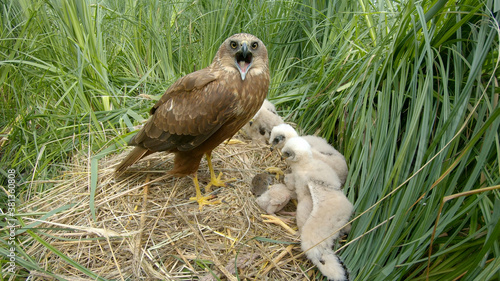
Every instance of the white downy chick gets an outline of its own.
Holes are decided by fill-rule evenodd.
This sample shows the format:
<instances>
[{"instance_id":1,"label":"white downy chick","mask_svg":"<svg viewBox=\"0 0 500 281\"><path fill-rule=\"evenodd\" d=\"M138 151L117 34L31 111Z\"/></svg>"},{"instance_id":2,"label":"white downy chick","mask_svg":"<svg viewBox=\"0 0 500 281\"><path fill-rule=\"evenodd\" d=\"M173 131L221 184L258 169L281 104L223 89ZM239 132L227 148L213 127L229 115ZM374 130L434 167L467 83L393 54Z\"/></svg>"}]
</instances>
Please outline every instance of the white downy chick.
<instances>
[{"instance_id":1,"label":"white downy chick","mask_svg":"<svg viewBox=\"0 0 500 281\"><path fill-rule=\"evenodd\" d=\"M277 212L284 208L286 204L290 201L291 195L291 191L283 184L277 184L271 185L273 179L271 175L265 173L261 173L256 175L252 180L252 192L256 197L257 195L256 202L267 214L273 215Z\"/></svg>"},{"instance_id":2,"label":"white downy chick","mask_svg":"<svg viewBox=\"0 0 500 281\"><path fill-rule=\"evenodd\" d=\"M314 158L322 161L328 164L337 174L343 187L348 174L348 168L345 159L345 157L332 146L323 138L311 135L301 136L310 144L312 152ZM297 137L298 134L294 128L287 124L281 124L274 127L271 131L269 142L271 145L271 149L275 148L279 149L283 148L287 140L293 137Z\"/></svg>"},{"instance_id":3,"label":"white downy chick","mask_svg":"<svg viewBox=\"0 0 500 281\"><path fill-rule=\"evenodd\" d=\"M277 113L275 107L271 102L266 99L260 109L256 114L253 119L242 128L245 134L249 136L253 140L264 144L268 142L272 128L280 124L284 123L281 117Z\"/></svg>"},{"instance_id":4,"label":"white downy chick","mask_svg":"<svg viewBox=\"0 0 500 281\"><path fill-rule=\"evenodd\" d=\"M290 200L291 198L291 193L287 187L283 184L273 184L269 189L256 199L257 204L268 214L273 215L277 212L283 209Z\"/></svg>"},{"instance_id":5,"label":"white downy chick","mask_svg":"<svg viewBox=\"0 0 500 281\"><path fill-rule=\"evenodd\" d=\"M282 150L282 155L291 166L292 172L287 181L293 181L297 194L298 203L297 212L297 217L307 217L299 228L301 237L301 247L307 256L329 280L339 281L348 279L346 270L340 260L332 249L334 240L338 238L341 230L348 222L352 214L353 206L341 190L341 183L336 173L331 167L320 160L313 158L310 144L301 137L293 137L288 140ZM303 202L313 205L299 208ZM310 211L309 215L298 213L307 212Z\"/></svg>"}]
</instances>

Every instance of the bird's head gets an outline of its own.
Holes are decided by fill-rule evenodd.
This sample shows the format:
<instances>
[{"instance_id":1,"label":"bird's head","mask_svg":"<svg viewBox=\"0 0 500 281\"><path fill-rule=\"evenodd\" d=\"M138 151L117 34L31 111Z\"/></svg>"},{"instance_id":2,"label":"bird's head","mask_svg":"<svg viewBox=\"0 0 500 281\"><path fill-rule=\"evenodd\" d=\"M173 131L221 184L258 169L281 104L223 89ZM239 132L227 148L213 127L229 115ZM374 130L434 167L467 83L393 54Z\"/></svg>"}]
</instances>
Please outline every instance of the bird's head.
<instances>
[{"instance_id":1,"label":"bird's head","mask_svg":"<svg viewBox=\"0 0 500 281\"><path fill-rule=\"evenodd\" d=\"M244 81L250 73L257 75L268 71L268 55L266 47L260 39L253 35L245 33L239 33L232 36L225 40L223 44L220 47L215 58L226 71L237 72L240 74L242 81Z\"/></svg>"},{"instance_id":2,"label":"bird's head","mask_svg":"<svg viewBox=\"0 0 500 281\"><path fill-rule=\"evenodd\" d=\"M286 142L282 150L282 154L281 158L287 161L292 163L301 161L309 159L312 159L312 152L310 144L304 139L300 137L292 137Z\"/></svg>"},{"instance_id":3,"label":"bird's head","mask_svg":"<svg viewBox=\"0 0 500 281\"><path fill-rule=\"evenodd\" d=\"M279 124L281 125L274 126L271 131L270 135L269 142L271 146L271 151L275 149L273 148L279 148L277 149L283 148L284 145L287 140L293 137L297 137L298 135L294 128L291 126L287 124Z\"/></svg>"}]
</instances>

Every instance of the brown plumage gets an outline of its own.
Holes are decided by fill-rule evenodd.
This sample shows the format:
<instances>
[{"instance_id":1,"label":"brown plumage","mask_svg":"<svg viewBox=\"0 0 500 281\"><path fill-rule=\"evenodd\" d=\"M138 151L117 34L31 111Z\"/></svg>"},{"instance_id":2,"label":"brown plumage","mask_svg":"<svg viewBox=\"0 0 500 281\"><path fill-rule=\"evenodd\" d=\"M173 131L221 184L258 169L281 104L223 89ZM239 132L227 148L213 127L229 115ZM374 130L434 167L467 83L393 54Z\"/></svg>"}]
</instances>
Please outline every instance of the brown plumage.
<instances>
[{"instance_id":1,"label":"brown plumage","mask_svg":"<svg viewBox=\"0 0 500 281\"><path fill-rule=\"evenodd\" d=\"M149 154L160 151L175 153L174 167L169 173L176 176L194 175L195 185L197 185L196 173L202 157L206 153L214 183L214 176L210 161L210 154L212 150L225 140L231 137L253 117L261 106L268 92L269 80L268 60L267 49L260 39L250 34L240 33L230 37L223 42L211 64L205 68L182 77L169 87L165 93L150 111L151 117L140 131L130 140L129 145L136 146L115 170L120 172Z\"/></svg>"}]
</instances>

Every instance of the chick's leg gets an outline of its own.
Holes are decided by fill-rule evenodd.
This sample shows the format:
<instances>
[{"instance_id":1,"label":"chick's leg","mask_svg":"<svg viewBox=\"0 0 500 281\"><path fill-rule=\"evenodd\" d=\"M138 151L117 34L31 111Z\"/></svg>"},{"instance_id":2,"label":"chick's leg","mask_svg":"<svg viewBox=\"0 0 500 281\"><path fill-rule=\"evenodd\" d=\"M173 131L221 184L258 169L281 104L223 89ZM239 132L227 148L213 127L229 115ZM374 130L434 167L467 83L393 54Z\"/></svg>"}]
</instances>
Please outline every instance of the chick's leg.
<instances>
[{"instance_id":1,"label":"chick's leg","mask_svg":"<svg viewBox=\"0 0 500 281\"><path fill-rule=\"evenodd\" d=\"M226 186L226 182L235 181L236 179L237 178L233 178L226 181L221 180L222 173L221 171L217 177L215 175L211 160L211 152L207 152L209 153L206 153L206 157L208 165L210 171L211 179L210 183L205 187L205 192L210 192L211 188L211 186L216 186L221 187Z\"/></svg>"},{"instance_id":2,"label":"chick's leg","mask_svg":"<svg viewBox=\"0 0 500 281\"><path fill-rule=\"evenodd\" d=\"M278 167L269 167L264 170L272 174L275 174L276 180L279 180L280 176L284 176L285 175L283 171Z\"/></svg>"},{"instance_id":3,"label":"chick's leg","mask_svg":"<svg viewBox=\"0 0 500 281\"><path fill-rule=\"evenodd\" d=\"M222 203L218 200L214 201L209 201L215 196L210 195L206 196L202 196L201 193L197 177L197 174L195 173L193 180L196 190L196 197L191 197L190 200L193 201L197 201L199 205L199 210L202 210L204 204L205 205L217 204Z\"/></svg>"},{"instance_id":4,"label":"chick's leg","mask_svg":"<svg viewBox=\"0 0 500 281\"><path fill-rule=\"evenodd\" d=\"M289 226L281 219L273 215L263 214L261 214L261 216L264 220L262 221L266 223L271 223L276 224L282 227L288 232L293 235L295 235L297 232Z\"/></svg>"}]
</instances>

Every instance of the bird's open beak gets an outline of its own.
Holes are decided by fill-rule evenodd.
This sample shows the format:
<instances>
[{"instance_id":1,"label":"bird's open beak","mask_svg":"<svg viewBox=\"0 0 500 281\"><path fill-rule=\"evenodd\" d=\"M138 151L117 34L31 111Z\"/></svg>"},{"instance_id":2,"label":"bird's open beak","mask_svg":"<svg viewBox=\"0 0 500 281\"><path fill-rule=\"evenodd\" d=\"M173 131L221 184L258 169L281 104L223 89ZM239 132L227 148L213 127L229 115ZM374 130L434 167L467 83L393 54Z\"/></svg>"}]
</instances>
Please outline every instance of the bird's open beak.
<instances>
[{"instance_id":1,"label":"bird's open beak","mask_svg":"<svg viewBox=\"0 0 500 281\"><path fill-rule=\"evenodd\" d=\"M242 80L245 80L247 74L252 65L253 57L252 53L249 51L248 46L246 41L243 41L239 51L236 54L236 65L240 73Z\"/></svg>"}]
</instances>

